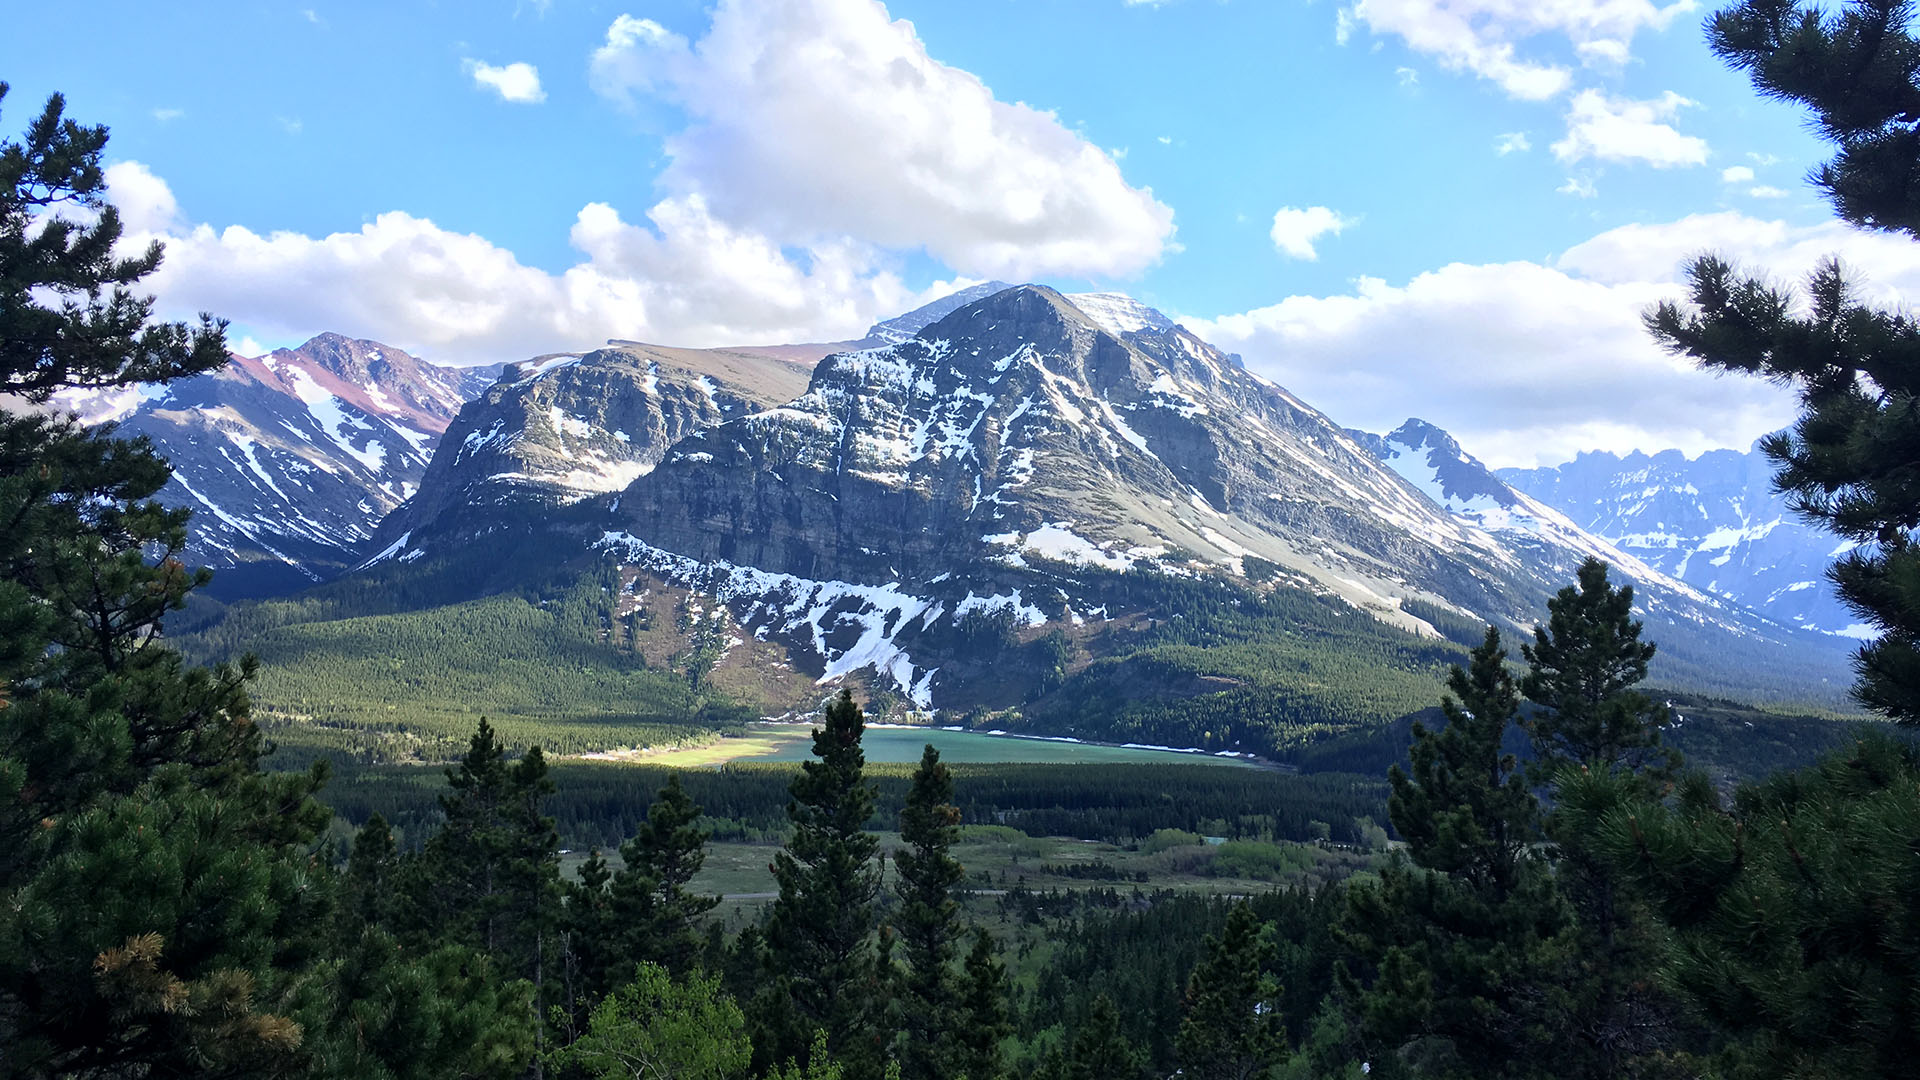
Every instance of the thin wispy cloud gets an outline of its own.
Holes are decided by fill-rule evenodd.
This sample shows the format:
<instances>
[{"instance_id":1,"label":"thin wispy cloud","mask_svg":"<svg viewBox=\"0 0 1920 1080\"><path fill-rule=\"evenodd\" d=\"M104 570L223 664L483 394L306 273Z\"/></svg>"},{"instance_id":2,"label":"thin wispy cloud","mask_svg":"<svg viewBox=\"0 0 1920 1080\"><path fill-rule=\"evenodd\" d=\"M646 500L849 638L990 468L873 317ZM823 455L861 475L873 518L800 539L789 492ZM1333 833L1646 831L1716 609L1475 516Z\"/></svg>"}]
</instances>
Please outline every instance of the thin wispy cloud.
<instances>
[{"instance_id":1,"label":"thin wispy cloud","mask_svg":"<svg viewBox=\"0 0 1920 1080\"><path fill-rule=\"evenodd\" d=\"M1529 152L1532 147L1531 140L1526 132L1511 132L1498 135L1495 140L1494 146L1496 154L1503 157L1511 154Z\"/></svg>"}]
</instances>

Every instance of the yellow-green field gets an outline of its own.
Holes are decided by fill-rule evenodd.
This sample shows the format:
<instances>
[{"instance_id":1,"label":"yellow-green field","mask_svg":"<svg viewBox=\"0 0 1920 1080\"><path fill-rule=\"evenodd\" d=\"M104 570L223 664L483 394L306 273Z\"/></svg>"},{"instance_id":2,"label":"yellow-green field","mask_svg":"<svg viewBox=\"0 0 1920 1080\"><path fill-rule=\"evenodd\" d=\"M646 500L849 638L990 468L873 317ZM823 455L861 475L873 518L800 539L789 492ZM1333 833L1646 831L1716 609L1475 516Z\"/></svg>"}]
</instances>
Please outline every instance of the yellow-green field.
<instances>
[{"instance_id":1,"label":"yellow-green field","mask_svg":"<svg viewBox=\"0 0 1920 1080\"><path fill-rule=\"evenodd\" d=\"M911 763L919 760L925 746L932 743L948 763L1141 764L1193 763L1229 766L1249 764L1244 760L1199 753L1106 745L1061 739L1041 739L924 727L868 727L862 743L868 763ZM725 736L697 746L612 751L582 756L595 759L680 768L713 767L738 761L797 762L811 757L811 726L803 724L755 724L739 736Z\"/></svg>"}]
</instances>

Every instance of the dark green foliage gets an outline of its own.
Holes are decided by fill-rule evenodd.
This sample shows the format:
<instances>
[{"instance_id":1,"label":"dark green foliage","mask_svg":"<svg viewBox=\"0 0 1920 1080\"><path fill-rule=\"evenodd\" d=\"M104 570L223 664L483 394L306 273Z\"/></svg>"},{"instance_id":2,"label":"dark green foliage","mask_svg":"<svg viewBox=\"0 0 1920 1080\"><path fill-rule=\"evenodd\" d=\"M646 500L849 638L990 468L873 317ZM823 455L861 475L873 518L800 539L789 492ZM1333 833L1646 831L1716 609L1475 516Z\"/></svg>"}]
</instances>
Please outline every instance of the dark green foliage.
<instances>
[{"instance_id":1,"label":"dark green foliage","mask_svg":"<svg viewBox=\"0 0 1920 1080\"><path fill-rule=\"evenodd\" d=\"M1523 650L1531 666L1521 688L1539 706L1527 726L1536 750L1535 774L1549 781L1554 804L1543 825L1556 857L1556 884L1573 915L1572 944L1576 961L1562 981L1557 1008L1568 1040L1566 1076L1679 1075L1685 1072L1675 1055L1696 1041L1677 1003L1652 985L1660 961L1655 920L1634 890L1624 886L1577 817L1567 813L1560 793L1568 786L1600 774L1656 796L1664 792L1679 764L1678 756L1661 749L1657 726L1668 713L1636 688L1655 647L1640 641L1641 625L1631 617L1631 588L1610 585L1605 564L1590 559L1580 567L1578 588L1565 588L1549 604L1549 625L1535 628L1535 644Z\"/></svg>"},{"instance_id":2,"label":"dark green foliage","mask_svg":"<svg viewBox=\"0 0 1920 1080\"><path fill-rule=\"evenodd\" d=\"M965 824L1008 824L1036 836L1062 836L1125 843L1166 828L1251 839L1312 840L1314 822L1331 823L1331 839L1345 844L1359 841L1356 818L1383 819L1387 785L1380 780L1347 774L1296 775L1276 770L1225 768L1177 762L1163 765L1094 764L1084 765L958 763L947 766L955 778L955 800ZM565 846L578 849L615 847L635 831L654 792L678 774L688 795L705 808L704 826L720 839L772 842L784 836L794 765L779 763L735 764L712 770L588 762L560 762L551 767L558 789L545 805L556 819ZM415 846L440 823L437 795L445 785L443 770L423 766L343 768L328 788L330 802L348 822L362 822L378 811ZM904 805L914 765L869 763L864 772L877 790L876 810L867 827L885 829Z\"/></svg>"},{"instance_id":3,"label":"dark green foliage","mask_svg":"<svg viewBox=\"0 0 1920 1080\"><path fill-rule=\"evenodd\" d=\"M208 578L180 564L186 515L149 501L168 476L149 444L82 430L68 420L0 414L0 780L0 1067L13 1075L226 1075L297 1068L305 1041L294 1011L330 924L331 889L314 877L307 853L328 815L311 797L326 773L265 775L256 767L265 745L250 719L244 685L253 668L192 669L157 641L163 618ZM222 326L149 323L153 303L130 290L160 262L157 245L134 259L117 258L120 218L104 200L100 162L107 132L68 121L56 94L20 142L0 142L0 389L40 402L60 388L161 382L213 369L226 361Z\"/></svg>"},{"instance_id":4,"label":"dark green foliage","mask_svg":"<svg viewBox=\"0 0 1920 1080\"><path fill-rule=\"evenodd\" d=\"M1750 75L1757 90L1769 97L1804 105L1812 111L1815 130L1839 147L1835 158L1816 169L1811 179L1829 198L1841 218L1863 227L1920 235L1920 178L1913 169L1920 156L1920 133L1913 128L1920 111L1920 47L1909 33L1912 5L1901 0L1854 0L1839 9L1790 0L1749 0L1717 12L1708 23L1708 40L1717 56Z\"/></svg>"},{"instance_id":5,"label":"dark green foliage","mask_svg":"<svg viewBox=\"0 0 1920 1080\"><path fill-rule=\"evenodd\" d=\"M1706 783L1688 783L1673 804L1656 803L1614 774L1596 773L1570 778L1561 786L1562 812L1621 873L1652 896L1670 937L1662 979L1732 1042L1718 1065L1729 1078L1909 1077L1920 1057L1920 819L1920 750L1883 733L1869 733L1816 767L1742 787L1727 806Z\"/></svg>"},{"instance_id":6,"label":"dark green foliage","mask_svg":"<svg viewBox=\"0 0 1920 1080\"><path fill-rule=\"evenodd\" d=\"M1635 688L1645 677L1656 646L1640 640L1643 625L1632 616L1633 586L1613 586L1605 563L1590 557L1578 568L1578 585L1565 587L1548 603L1548 623L1535 627L1534 641L1521 647L1529 668L1520 689L1542 708L1529 716L1526 727L1534 746L1539 776L1548 776L1566 764L1594 769L1616 766L1638 771L1654 763L1659 755L1659 728L1666 720L1666 709Z\"/></svg>"},{"instance_id":7,"label":"dark green foliage","mask_svg":"<svg viewBox=\"0 0 1920 1080\"><path fill-rule=\"evenodd\" d=\"M906 847L896 856L898 909L892 921L904 970L898 1002L901 1031L898 1058L905 1080L935 1080L959 1074L961 1015L954 968L962 927L960 909L951 892L965 877L965 869L949 853L958 830L959 812L952 804L953 778L934 747L928 744L913 778L900 818L900 834Z\"/></svg>"},{"instance_id":8,"label":"dark green foliage","mask_svg":"<svg viewBox=\"0 0 1920 1080\"><path fill-rule=\"evenodd\" d=\"M1444 727L1432 732L1416 721L1412 728L1411 775L1396 766L1390 770L1389 817L1417 866L1454 876L1497 901L1516 889L1524 858L1539 838L1539 809L1513 754L1504 751L1505 739L1519 712L1519 694L1506 667L1506 653L1497 630L1489 626L1467 669L1455 667L1448 682L1451 695L1442 700Z\"/></svg>"},{"instance_id":9,"label":"dark green foliage","mask_svg":"<svg viewBox=\"0 0 1920 1080\"><path fill-rule=\"evenodd\" d=\"M543 816L541 802L554 789L538 747L512 763L483 719L458 767L446 771L449 791L439 799L446 821L403 871L402 898L394 923L404 944L421 953L446 944L486 956L504 978L526 980L534 988L525 1025L533 1034L538 1055L545 1032L536 1010L545 1003L549 941L560 926L561 907L556 836L551 819Z\"/></svg>"},{"instance_id":10,"label":"dark green foliage","mask_svg":"<svg viewBox=\"0 0 1920 1080\"><path fill-rule=\"evenodd\" d=\"M788 813L793 831L772 865L780 891L766 926L772 961L794 1024L772 1049L777 1059L798 1055L805 1045L792 1042L796 1034L803 1040L816 1030L825 1032L828 1050L845 1065L878 1058L871 987L875 972L872 943L880 883L877 837L864 830L875 808L875 792L864 776L864 712L844 690L827 709L821 727L814 729L814 756L791 781Z\"/></svg>"},{"instance_id":11,"label":"dark green foliage","mask_svg":"<svg viewBox=\"0 0 1920 1080\"><path fill-rule=\"evenodd\" d=\"M1761 448L1779 467L1774 483L1800 514L1858 545L1828 571L1842 599L1882 634L1857 652L1855 695L1862 703L1903 723L1920 723L1920 548L1913 535L1920 522L1920 488L1912 476L1920 447L1920 327L1905 310L1881 310L1860 303L1855 286L1839 263L1830 259L1812 272L1803 305L1790 291L1743 274L1717 256L1702 256L1689 267L1690 306L1664 302L1646 320L1660 344L1709 368L1757 375L1794 389L1800 397L1801 416L1792 428L1764 439ZM1920 138L1914 123L1920 98L1920 47L1911 34L1912 5L1901 0L1859 0L1840 9L1792 0L1749 0L1715 14L1708 27L1714 52L1751 76L1761 93L1808 106L1817 130L1839 147L1836 157L1813 175L1843 219L1861 227L1920 237Z\"/></svg>"},{"instance_id":12,"label":"dark green foliage","mask_svg":"<svg viewBox=\"0 0 1920 1080\"><path fill-rule=\"evenodd\" d=\"M652 962L679 976L694 968L704 943L699 922L719 902L717 897L695 894L689 886L704 864L707 832L697 826L702 810L688 796L676 772L647 808L647 817L621 849L624 866L613 876L609 893L609 908L616 935L603 946L611 961L627 968L637 962Z\"/></svg>"},{"instance_id":13,"label":"dark green foliage","mask_svg":"<svg viewBox=\"0 0 1920 1080\"><path fill-rule=\"evenodd\" d=\"M342 942L304 986L296 1015L307 1029L303 1049L311 1074L363 1080L463 1080L488 1076L502 1080L519 1075L534 1052L532 987L526 981L503 979L496 965L471 949L445 945L417 954L405 950L383 929L368 926Z\"/></svg>"},{"instance_id":14,"label":"dark green foliage","mask_svg":"<svg viewBox=\"0 0 1920 1080\"><path fill-rule=\"evenodd\" d=\"M1391 819L1407 840L1406 861L1394 860L1375 881L1348 889L1348 909L1338 931L1346 952L1341 980L1350 1011L1353 1049L1382 1076L1539 1077L1556 1075L1566 1047L1556 1035L1554 986L1570 955L1569 914L1554 891L1551 870L1533 851L1540 839L1539 806L1503 743L1520 705L1498 633L1490 626L1468 669L1455 668L1442 707L1447 723L1439 732L1414 724L1410 773L1392 769Z\"/></svg>"},{"instance_id":15,"label":"dark green foliage","mask_svg":"<svg viewBox=\"0 0 1920 1080\"><path fill-rule=\"evenodd\" d=\"M390 923L394 912L396 875L400 867L400 857L397 845L387 821L376 812L357 833L353 840L341 889L340 916L344 933L354 933L367 926Z\"/></svg>"},{"instance_id":16,"label":"dark green foliage","mask_svg":"<svg viewBox=\"0 0 1920 1080\"><path fill-rule=\"evenodd\" d=\"M1104 995L1096 997L1089 1012L1074 1033L1063 1062L1050 1062L1040 1075L1061 1080L1143 1080L1146 1074L1146 1057L1122 1029L1119 1014L1112 1000Z\"/></svg>"},{"instance_id":17,"label":"dark green foliage","mask_svg":"<svg viewBox=\"0 0 1920 1080\"><path fill-rule=\"evenodd\" d=\"M958 1003L960 1022L957 1033L957 1075L973 1080L997 1080L1002 1074L1001 1041L1012 1032L1006 971L990 936L984 929L976 928L965 962Z\"/></svg>"},{"instance_id":18,"label":"dark green foliage","mask_svg":"<svg viewBox=\"0 0 1920 1080\"><path fill-rule=\"evenodd\" d=\"M1122 1031L1137 1035L1151 1072L1166 1077L1180 1067L1174 1042L1183 1018L1183 993L1192 972L1206 960L1209 938L1223 935L1235 902L1188 892L1159 892L1109 910L1091 909L1079 919L1047 929L1053 948L1025 1002L1020 1031L1032 1041L1047 1042L1057 1024L1069 1032L1079 1027L1098 997L1107 996L1119 1011ZM1330 926L1345 903L1337 888L1312 891L1294 889L1264 893L1247 900L1259 922L1273 926L1274 959L1269 970L1279 994L1277 1012L1288 1042L1303 1041L1316 1011L1332 989L1336 952Z\"/></svg>"},{"instance_id":19,"label":"dark green foliage","mask_svg":"<svg viewBox=\"0 0 1920 1080\"><path fill-rule=\"evenodd\" d=\"M1278 962L1270 928L1262 925L1248 904L1235 905L1220 936L1208 940L1206 959L1195 968L1187 984L1183 1017L1176 1042L1183 1075L1205 1080L1248 1080L1271 1075L1286 1057L1285 1031L1279 1011L1279 987L1269 972Z\"/></svg>"},{"instance_id":20,"label":"dark green foliage","mask_svg":"<svg viewBox=\"0 0 1920 1080\"><path fill-rule=\"evenodd\" d=\"M84 126L64 117L64 97L54 94L21 140L0 142L0 390L38 403L66 387L104 387L163 382L219 368L227 362L223 324L204 316L198 326L152 321L153 299L135 294L133 287L160 267L163 247L155 240L137 257L119 258L114 250L123 232L118 210L106 200L101 156L108 137L105 126ZM8 86L0 82L0 103Z\"/></svg>"}]
</instances>

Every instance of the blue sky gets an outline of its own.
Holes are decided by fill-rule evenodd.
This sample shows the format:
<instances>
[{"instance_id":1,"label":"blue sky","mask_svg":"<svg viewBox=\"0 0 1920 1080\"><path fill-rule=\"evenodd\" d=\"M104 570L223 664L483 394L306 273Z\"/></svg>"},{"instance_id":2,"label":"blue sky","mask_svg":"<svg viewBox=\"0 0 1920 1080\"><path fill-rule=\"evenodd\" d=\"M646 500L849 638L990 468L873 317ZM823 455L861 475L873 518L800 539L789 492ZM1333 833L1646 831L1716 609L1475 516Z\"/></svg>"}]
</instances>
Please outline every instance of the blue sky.
<instances>
[{"instance_id":1,"label":"blue sky","mask_svg":"<svg viewBox=\"0 0 1920 1080\"><path fill-rule=\"evenodd\" d=\"M104 4L84 54L71 46L72 16L39 7L11 13L0 76L12 84L0 130L17 131L48 91L63 90L75 118L111 125L115 197L139 231L166 239L173 257L155 284L168 310L224 313L248 345L285 345L326 329L379 339L449 363L509 359L619 336L689 344L841 338L958 282L996 276L1128 292L1165 309L1344 422L1379 429L1420 413L1496 464L1560 460L1581 449L1741 446L1792 415L1777 391L1690 372L1650 348L1635 324L1644 305L1672 292L1680 259L1711 246L1793 279L1829 250L1845 253L1892 299L1920 276L1903 245L1841 229L1802 179L1825 154L1792 109L1764 101L1705 49L1701 7L1634 0L1163 0L893 0L800 0L313 3Z\"/></svg>"}]
</instances>

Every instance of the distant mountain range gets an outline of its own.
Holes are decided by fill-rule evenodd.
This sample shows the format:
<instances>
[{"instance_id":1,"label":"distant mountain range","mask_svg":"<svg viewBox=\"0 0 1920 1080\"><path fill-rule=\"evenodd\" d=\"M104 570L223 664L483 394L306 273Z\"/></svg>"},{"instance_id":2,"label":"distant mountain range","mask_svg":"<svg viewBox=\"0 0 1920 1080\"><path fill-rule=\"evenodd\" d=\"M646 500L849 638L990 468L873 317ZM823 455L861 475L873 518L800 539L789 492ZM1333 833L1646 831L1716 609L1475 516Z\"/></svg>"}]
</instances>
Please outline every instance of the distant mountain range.
<instances>
[{"instance_id":1,"label":"distant mountain range","mask_svg":"<svg viewBox=\"0 0 1920 1080\"><path fill-rule=\"evenodd\" d=\"M1869 637L1870 630L1840 602L1824 572L1834 559L1855 546L1800 520L1770 485L1776 467L1757 450L1714 450L1689 459L1677 451L1621 456L1603 452L1583 453L1570 463L1550 468L1500 470L1502 479L1559 510L1580 527L1674 577L1708 591L1734 599L1780 623L1849 638Z\"/></svg>"},{"instance_id":2,"label":"distant mountain range","mask_svg":"<svg viewBox=\"0 0 1920 1080\"><path fill-rule=\"evenodd\" d=\"M1413 419L1385 437L1347 430L1153 310L1119 293L1077 294L993 282L875 325L859 342L693 350L627 342L478 371L436 367L388 346L329 335L123 402L123 430L152 436L178 470L163 498L197 509L194 556L221 569L230 595L284 591L360 569L411 595L407 581L433 579L443 601L617 563L629 613L656 587L719 603L740 636L779 645L783 664L830 681L855 674L927 707L1004 707L1043 694L1080 668L1121 685L1142 677L1124 662L1145 631L1187 616L1197 596L1317 596L1405 634L1470 641L1485 623L1524 629L1585 556L1600 556L1634 582L1669 681L1729 692L1764 684L1769 695L1832 700L1845 684L1845 641L1801 631L1846 628L1818 608L1817 535L1784 523L1759 467L1734 470L1740 456L1583 457L1558 470L1490 471L1437 427ZM1198 676L1154 679L1152 695L1224 689Z\"/></svg>"},{"instance_id":3,"label":"distant mountain range","mask_svg":"<svg viewBox=\"0 0 1920 1080\"><path fill-rule=\"evenodd\" d=\"M173 476L158 498L196 511L187 557L220 570L215 591L229 596L284 592L329 579L355 564L379 521L415 494L441 434L467 401L493 380L500 368L450 368L424 362L395 347L328 334L258 357L237 357L223 370L132 393L69 396L58 402L97 421L116 420L123 434L149 437L173 465Z\"/></svg>"}]
</instances>

